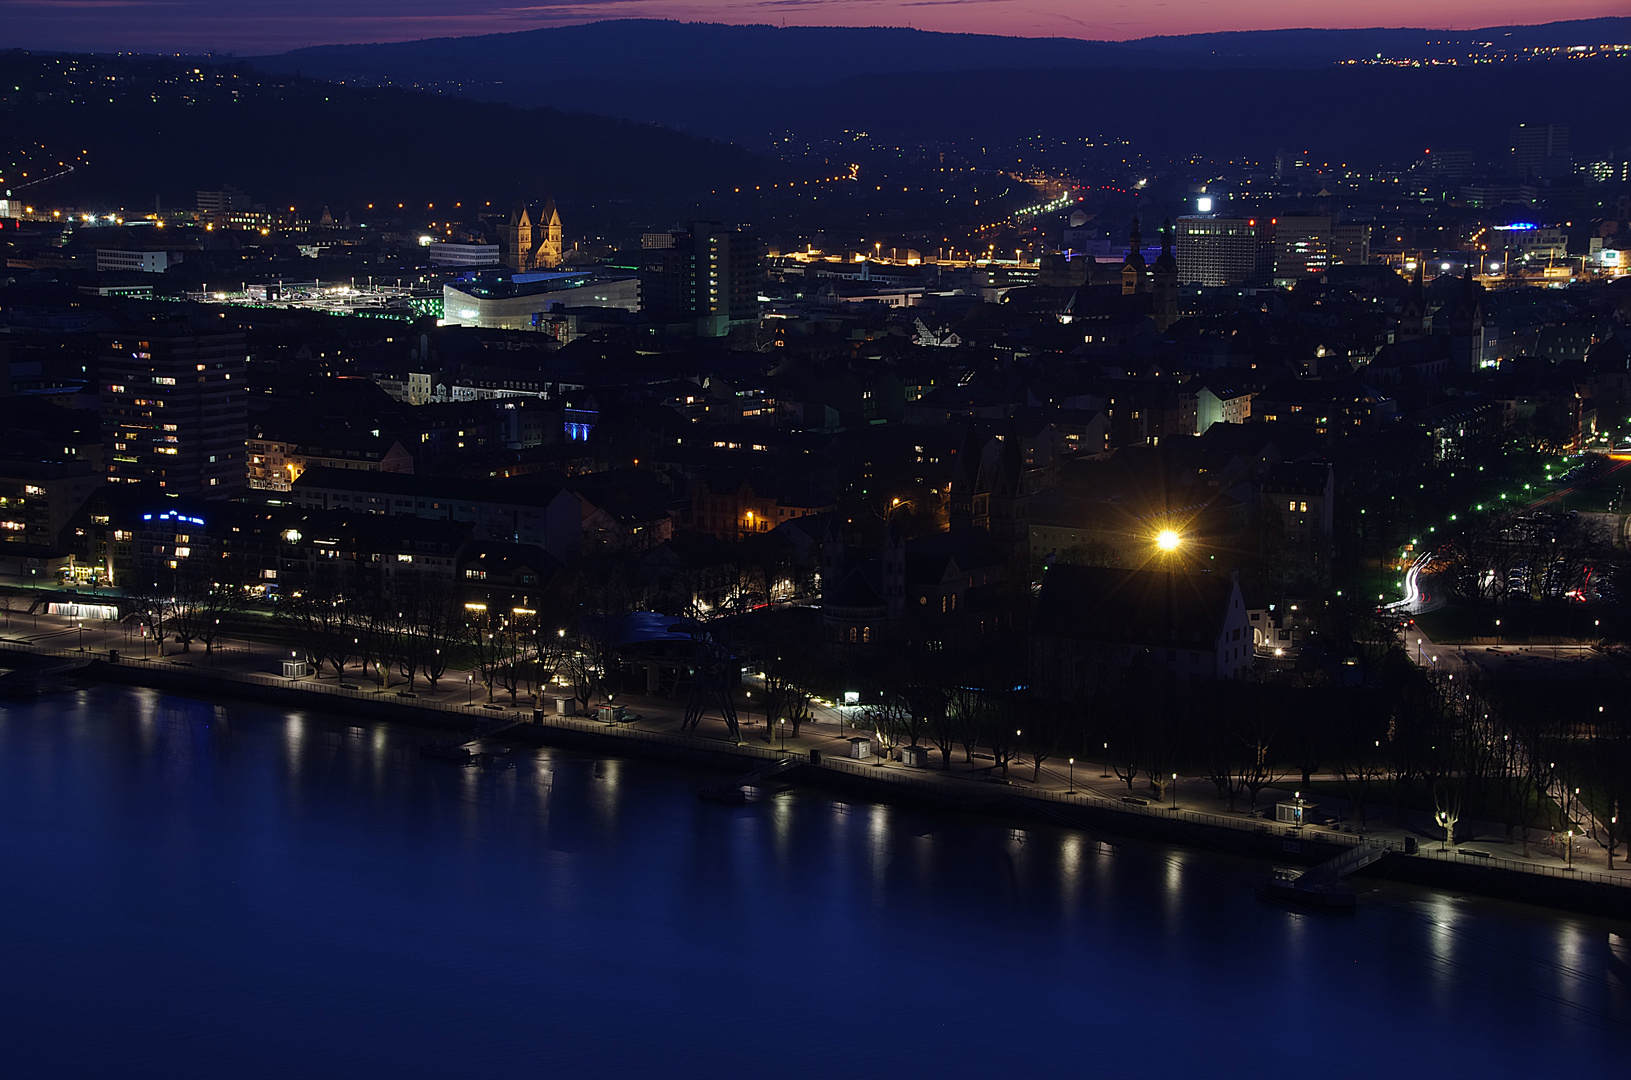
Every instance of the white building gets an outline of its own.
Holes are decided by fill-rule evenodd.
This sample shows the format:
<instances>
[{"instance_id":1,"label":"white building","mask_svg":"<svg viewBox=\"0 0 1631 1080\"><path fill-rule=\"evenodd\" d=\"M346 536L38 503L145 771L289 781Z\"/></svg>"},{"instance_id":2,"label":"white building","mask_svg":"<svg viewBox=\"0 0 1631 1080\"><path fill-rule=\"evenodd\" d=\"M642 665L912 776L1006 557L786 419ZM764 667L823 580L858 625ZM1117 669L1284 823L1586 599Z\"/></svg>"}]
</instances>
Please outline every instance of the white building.
<instances>
[{"instance_id":1,"label":"white building","mask_svg":"<svg viewBox=\"0 0 1631 1080\"><path fill-rule=\"evenodd\" d=\"M179 264L182 260L181 254L162 251L136 251L116 249L97 249L97 272L125 272L164 273L170 265Z\"/></svg>"},{"instance_id":2,"label":"white building","mask_svg":"<svg viewBox=\"0 0 1631 1080\"><path fill-rule=\"evenodd\" d=\"M478 267L496 267L501 265L500 247L495 244L465 244L442 242L434 242L424 245L430 265Z\"/></svg>"},{"instance_id":3,"label":"white building","mask_svg":"<svg viewBox=\"0 0 1631 1080\"><path fill-rule=\"evenodd\" d=\"M549 331L549 315L557 309L599 307L636 312L640 310L640 283L637 277L601 278L591 271L519 273L501 271L472 273L444 285L444 312L440 325L461 325L487 329Z\"/></svg>"}]
</instances>

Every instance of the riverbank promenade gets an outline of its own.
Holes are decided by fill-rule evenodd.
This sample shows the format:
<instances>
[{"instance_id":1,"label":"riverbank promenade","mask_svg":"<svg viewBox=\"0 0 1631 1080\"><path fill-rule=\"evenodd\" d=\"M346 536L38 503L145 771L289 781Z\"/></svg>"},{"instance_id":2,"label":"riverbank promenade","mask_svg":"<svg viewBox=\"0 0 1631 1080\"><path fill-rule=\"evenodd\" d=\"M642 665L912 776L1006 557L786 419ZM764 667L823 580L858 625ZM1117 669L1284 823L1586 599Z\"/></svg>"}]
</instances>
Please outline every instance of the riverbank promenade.
<instances>
[{"instance_id":1,"label":"riverbank promenade","mask_svg":"<svg viewBox=\"0 0 1631 1080\"><path fill-rule=\"evenodd\" d=\"M1557 835L1540 829L1508 840L1502 824L1462 819L1452 845L1426 812L1367 803L1362 816L1343 793L1341 777L1315 772L1304 791L1300 775L1261 790L1254 810L1237 794L1233 810L1207 778L1181 777L1156 789L1141 774L1131 786L1116 777L1102 759L1047 757L1039 769L1029 755L1010 761L1005 771L977 746L971 759L960 745L952 750L950 766L942 769L941 752L930 746L923 767L873 752L856 759L852 739L872 737L860 707L820 706L795 735L791 725L766 725L755 680L747 679L737 694L740 739L733 740L718 715L705 716L694 734L683 733L684 702L619 692L620 720L592 706L587 715L559 715L555 703L568 689L542 695L542 727L602 736L602 745L657 743L740 757L744 774L761 762L785 757L808 762L815 751L824 767L971 808L1017 802L1098 808L1136 817L1226 830L1341 846L1370 843L1403 852L1411 842L1420 857L1631 888L1631 871L1592 837ZM246 697L258 686L310 693L314 706L344 713L356 701L389 710L404 723L447 728L454 742L517 722L534 723L534 696L495 691L490 699L477 671L447 671L432 689L423 678L382 680L359 667L347 668L343 677L279 674L293 653L261 643L229 640L209 650L167 644L162 657L157 647L118 628L76 624L71 618L12 614L0 634L0 649L58 659L106 661L113 649L127 681L150 681L185 692L190 681L203 696L230 690L215 680L242 686ZM1302 802L1302 824L1276 821L1276 804L1294 804Z\"/></svg>"}]
</instances>

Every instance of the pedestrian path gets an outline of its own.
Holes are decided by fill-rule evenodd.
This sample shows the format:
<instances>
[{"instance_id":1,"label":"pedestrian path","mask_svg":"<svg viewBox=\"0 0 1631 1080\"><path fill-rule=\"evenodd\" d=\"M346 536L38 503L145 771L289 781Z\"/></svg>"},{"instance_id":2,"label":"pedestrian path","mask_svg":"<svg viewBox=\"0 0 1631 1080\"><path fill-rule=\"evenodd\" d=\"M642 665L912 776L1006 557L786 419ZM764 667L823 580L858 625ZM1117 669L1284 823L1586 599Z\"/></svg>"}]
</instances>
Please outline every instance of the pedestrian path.
<instances>
[{"instance_id":1,"label":"pedestrian path","mask_svg":"<svg viewBox=\"0 0 1631 1080\"><path fill-rule=\"evenodd\" d=\"M1500 826L1461 821L1457 836L1474 838L1451 847L1442 843L1424 815L1403 814L1399 824L1384 821L1380 807L1370 807L1363 824L1346 813L1346 800L1323 795L1303 798L1307 811L1302 825L1273 821L1274 805L1298 798L1295 786L1264 789L1258 807L1230 812L1207 779L1186 777L1156 793L1143 783L1128 786L1102 765L1048 759L1039 771L1029 759L1012 762L1006 774L992 763L954 759L943 769L938 751L930 753L928 769L880 758L850 759L850 735L867 734L858 709L824 707L794 735L780 725L772 732L761 714L741 713L742 739L731 742L721 719L705 719L696 735L682 734L684 703L621 692L616 700L633 719L613 724L591 717L558 716L546 708L542 719L554 726L724 751L772 762L791 756L808 763L812 750L821 752L822 766L912 787L964 803L1018 798L1076 805L1248 832L1277 834L1348 846L1370 843L1401 852L1411 840L1424 857L1474 861L1521 871L1631 885L1631 874L1618 859L1611 874L1602 848L1576 843L1571 853L1555 845L1506 843ZM63 656L106 655L109 647L121 650L120 663L185 669L238 682L285 686L332 696L337 700L364 699L468 717L474 743L488 732L532 719L532 694L499 694L489 703L473 672L449 671L431 689L422 683L369 682L361 671L345 677L278 676L284 658L278 649L235 644L142 658L127 651L123 633L86 630L84 652L65 644L42 615L38 634L0 635L0 643L24 645L40 653ZM542 695L546 705L553 706L553 695Z\"/></svg>"}]
</instances>

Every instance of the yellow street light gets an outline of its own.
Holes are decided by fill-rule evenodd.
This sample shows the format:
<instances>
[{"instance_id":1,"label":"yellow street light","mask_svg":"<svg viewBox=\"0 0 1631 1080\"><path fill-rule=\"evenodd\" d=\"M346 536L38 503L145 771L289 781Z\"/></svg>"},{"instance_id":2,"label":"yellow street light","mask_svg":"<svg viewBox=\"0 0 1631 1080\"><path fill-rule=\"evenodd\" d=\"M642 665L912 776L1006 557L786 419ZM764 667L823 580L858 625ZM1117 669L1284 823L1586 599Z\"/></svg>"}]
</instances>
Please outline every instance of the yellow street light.
<instances>
[{"instance_id":1,"label":"yellow street light","mask_svg":"<svg viewBox=\"0 0 1631 1080\"><path fill-rule=\"evenodd\" d=\"M1156 544L1159 550L1166 552L1172 552L1178 549L1183 541L1181 537L1175 530L1168 529L1160 531L1156 539Z\"/></svg>"}]
</instances>

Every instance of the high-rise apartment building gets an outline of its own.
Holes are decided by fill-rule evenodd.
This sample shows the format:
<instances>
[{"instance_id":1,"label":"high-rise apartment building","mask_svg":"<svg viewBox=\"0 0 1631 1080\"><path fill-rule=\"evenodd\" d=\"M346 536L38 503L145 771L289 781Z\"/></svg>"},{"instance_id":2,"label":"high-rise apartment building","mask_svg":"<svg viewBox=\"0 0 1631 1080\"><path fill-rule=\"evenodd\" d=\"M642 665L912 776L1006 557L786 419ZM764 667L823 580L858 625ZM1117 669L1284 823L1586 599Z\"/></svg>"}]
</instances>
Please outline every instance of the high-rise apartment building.
<instances>
[{"instance_id":1,"label":"high-rise apartment building","mask_svg":"<svg viewBox=\"0 0 1631 1080\"><path fill-rule=\"evenodd\" d=\"M1179 283L1218 286L1262 283L1267 281L1270 269L1272 229L1269 218L1235 218L1200 216L1184 216L1177 219L1175 250Z\"/></svg>"},{"instance_id":2,"label":"high-rise apartment building","mask_svg":"<svg viewBox=\"0 0 1631 1080\"><path fill-rule=\"evenodd\" d=\"M1570 134L1568 125L1554 124L1519 124L1509 129L1509 157L1514 166L1541 175L1548 175L1566 165L1570 156Z\"/></svg>"},{"instance_id":3,"label":"high-rise apartment building","mask_svg":"<svg viewBox=\"0 0 1631 1080\"><path fill-rule=\"evenodd\" d=\"M1331 232L1330 259L1331 265L1365 265L1369 263L1371 225L1356 223L1345 223L1334 225Z\"/></svg>"},{"instance_id":4,"label":"high-rise apartment building","mask_svg":"<svg viewBox=\"0 0 1631 1080\"><path fill-rule=\"evenodd\" d=\"M688 324L698 336L722 336L735 324L755 318L763 272L761 245L755 235L725 228L717 222L692 222L685 233L674 233L672 247L642 250L641 289L642 312L651 321L668 325Z\"/></svg>"},{"instance_id":5,"label":"high-rise apartment building","mask_svg":"<svg viewBox=\"0 0 1631 1080\"><path fill-rule=\"evenodd\" d=\"M245 338L241 332L204 332L182 325L153 325L126 333L103 334L98 369L104 449L110 483L139 484L156 494L224 498L246 487L247 400Z\"/></svg>"},{"instance_id":6,"label":"high-rise apartment building","mask_svg":"<svg viewBox=\"0 0 1631 1080\"><path fill-rule=\"evenodd\" d=\"M1273 284L1277 287L1291 287L1300 279L1320 276L1331 265L1332 217L1326 214L1287 214L1272 220L1273 232Z\"/></svg>"},{"instance_id":7,"label":"high-rise apartment building","mask_svg":"<svg viewBox=\"0 0 1631 1080\"><path fill-rule=\"evenodd\" d=\"M254 209L248 196L231 185L223 185L222 189L212 191L196 190L197 213L201 219L213 221L226 220L235 214L248 212Z\"/></svg>"}]
</instances>

